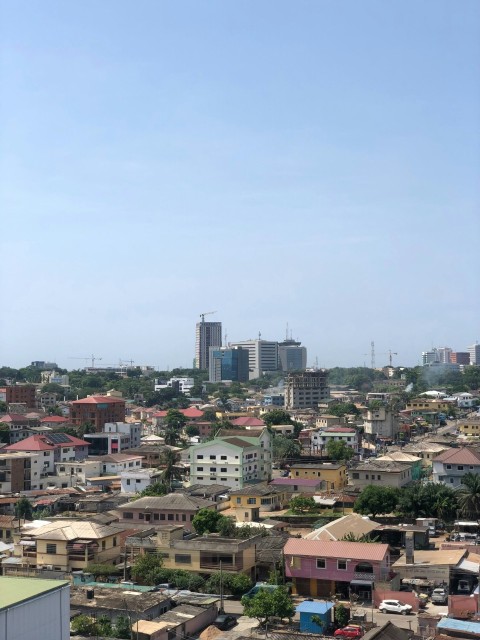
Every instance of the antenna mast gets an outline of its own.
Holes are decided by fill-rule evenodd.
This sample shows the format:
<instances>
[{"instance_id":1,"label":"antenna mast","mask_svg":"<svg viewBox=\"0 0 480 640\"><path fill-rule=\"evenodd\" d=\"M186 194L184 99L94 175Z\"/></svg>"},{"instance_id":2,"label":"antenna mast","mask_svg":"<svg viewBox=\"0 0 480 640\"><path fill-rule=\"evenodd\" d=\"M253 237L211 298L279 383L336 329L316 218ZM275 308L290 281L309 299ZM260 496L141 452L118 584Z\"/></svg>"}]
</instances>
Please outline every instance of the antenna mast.
<instances>
[{"instance_id":1,"label":"antenna mast","mask_svg":"<svg viewBox=\"0 0 480 640\"><path fill-rule=\"evenodd\" d=\"M375 345L373 340L371 343L371 368L374 369L375 369Z\"/></svg>"}]
</instances>

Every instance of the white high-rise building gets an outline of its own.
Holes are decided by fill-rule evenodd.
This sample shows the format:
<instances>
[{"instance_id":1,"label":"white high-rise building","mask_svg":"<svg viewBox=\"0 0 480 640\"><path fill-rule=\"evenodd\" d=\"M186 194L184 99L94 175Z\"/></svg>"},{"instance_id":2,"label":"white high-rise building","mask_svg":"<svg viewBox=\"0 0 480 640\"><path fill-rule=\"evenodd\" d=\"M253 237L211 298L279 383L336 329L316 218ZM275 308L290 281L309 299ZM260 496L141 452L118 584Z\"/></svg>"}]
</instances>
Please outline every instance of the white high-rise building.
<instances>
[{"instance_id":1,"label":"white high-rise building","mask_svg":"<svg viewBox=\"0 0 480 640\"><path fill-rule=\"evenodd\" d=\"M269 341L258 339L239 342L230 343L229 347L240 347L248 351L249 361L249 379L254 379L260 377L264 372L277 371L279 368L278 343L273 341Z\"/></svg>"},{"instance_id":2,"label":"white high-rise building","mask_svg":"<svg viewBox=\"0 0 480 640\"><path fill-rule=\"evenodd\" d=\"M210 347L222 347L222 322L205 322L203 321L196 324L196 338L195 361L195 368L205 370L209 370L209 351Z\"/></svg>"},{"instance_id":3,"label":"white high-rise building","mask_svg":"<svg viewBox=\"0 0 480 640\"><path fill-rule=\"evenodd\" d=\"M438 358L439 356L439 362L443 364L448 364L452 361L451 360L452 349L448 347L440 347L442 348L437 348Z\"/></svg>"},{"instance_id":4,"label":"white high-rise building","mask_svg":"<svg viewBox=\"0 0 480 640\"><path fill-rule=\"evenodd\" d=\"M474 345L468 347L468 351L470 356L470 364L473 365L480 365L480 345L479 343L475 343Z\"/></svg>"}]
</instances>

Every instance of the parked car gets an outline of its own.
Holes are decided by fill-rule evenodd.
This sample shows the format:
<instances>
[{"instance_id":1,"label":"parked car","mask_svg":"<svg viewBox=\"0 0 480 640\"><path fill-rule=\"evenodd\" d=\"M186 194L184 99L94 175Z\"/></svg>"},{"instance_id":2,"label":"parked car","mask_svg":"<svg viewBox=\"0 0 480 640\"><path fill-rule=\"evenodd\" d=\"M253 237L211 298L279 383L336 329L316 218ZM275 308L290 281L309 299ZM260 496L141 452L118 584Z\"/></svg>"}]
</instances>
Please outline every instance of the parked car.
<instances>
[{"instance_id":1,"label":"parked car","mask_svg":"<svg viewBox=\"0 0 480 640\"><path fill-rule=\"evenodd\" d=\"M220 615L215 619L214 624L218 629L222 630L226 630L236 625L237 621L235 617L230 615Z\"/></svg>"},{"instance_id":2,"label":"parked car","mask_svg":"<svg viewBox=\"0 0 480 640\"><path fill-rule=\"evenodd\" d=\"M379 611L383 613L388 613L386 612L395 613L399 613L403 615L409 614L412 610L412 606L404 603L398 600L383 600L379 606Z\"/></svg>"},{"instance_id":3,"label":"parked car","mask_svg":"<svg viewBox=\"0 0 480 640\"><path fill-rule=\"evenodd\" d=\"M448 600L448 594L445 588L437 588L433 590L431 597L431 602L435 604L443 604L441 605L447 604Z\"/></svg>"},{"instance_id":4,"label":"parked car","mask_svg":"<svg viewBox=\"0 0 480 640\"><path fill-rule=\"evenodd\" d=\"M348 625L348 626L338 629L334 632L334 637L355 638L361 638L363 635L363 631L361 627L356 625Z\"/></svg>"}]
</instances>

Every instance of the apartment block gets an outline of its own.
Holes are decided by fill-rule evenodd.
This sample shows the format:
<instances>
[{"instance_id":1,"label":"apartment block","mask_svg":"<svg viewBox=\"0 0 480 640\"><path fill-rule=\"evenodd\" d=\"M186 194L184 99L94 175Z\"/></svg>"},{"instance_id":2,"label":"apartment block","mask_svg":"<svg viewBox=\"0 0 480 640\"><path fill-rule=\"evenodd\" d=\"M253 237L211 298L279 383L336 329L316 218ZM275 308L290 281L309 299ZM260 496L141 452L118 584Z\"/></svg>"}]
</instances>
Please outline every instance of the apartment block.
<instances>
[{"instance_id":1,"label":"apartment block","mask_svg":"<svg viewBox=\"0 0 480 640\"><path fill-rule=\"evenodd\" d=\"M24 384L18 384L16 385L11 385L6 387L6 401L7 405L14 404L25 404L27 408L35 408L36 404L36 389L34 385Z\"/></svg>"},{"instance_id":2,"label":"apartment block","mask_svg":"<svg viewBox=\"0 0 480 640\"><path fill-rule=\"evenodd\" d=\"M319 404L329 398L329 389L327 385L327 372L324 370L308 370L303 372L291 373L287 377L285 383L285 410L293 410L310 408L317 409Z\"/></svg>"},{"instance_id":3,"label":"apartment block","mask_svg":"<svg viewBox=\"0 0 480 640\"><path fill-rule=\"evenodd\" d=\"M95 431L99 432L103 431L106 423L121 422L125 422L125 402L123 399L107 396L89 396L83 399L72 402L70 410L70 421L75 426L80 426L87 423L91 423L95 427Z\"/></svg>"}]
</instances>

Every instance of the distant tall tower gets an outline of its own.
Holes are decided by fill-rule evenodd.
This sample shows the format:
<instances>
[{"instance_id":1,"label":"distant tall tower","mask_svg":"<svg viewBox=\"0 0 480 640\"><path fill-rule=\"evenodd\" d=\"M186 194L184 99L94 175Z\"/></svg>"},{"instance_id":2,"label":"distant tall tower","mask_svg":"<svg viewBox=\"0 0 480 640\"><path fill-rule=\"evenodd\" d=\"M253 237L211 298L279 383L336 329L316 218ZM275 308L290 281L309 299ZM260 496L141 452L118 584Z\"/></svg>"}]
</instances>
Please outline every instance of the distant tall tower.
<instances>
[{"instance_id":1,"label":"distant tall tower","mask_svg":"<svg viewBox=\"0 0 480 640\"><path fill-rule=\"evenodd\" d=\"M205 370L209 370L209 358L210 356L209 351L210 347L222 347L222 322L205 322L202 317L202 321L196 324L196 337L195 360L195 368Z\"/></svg>"}]
</instances>

